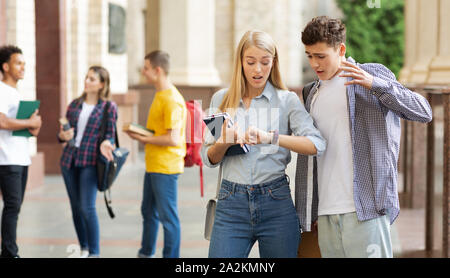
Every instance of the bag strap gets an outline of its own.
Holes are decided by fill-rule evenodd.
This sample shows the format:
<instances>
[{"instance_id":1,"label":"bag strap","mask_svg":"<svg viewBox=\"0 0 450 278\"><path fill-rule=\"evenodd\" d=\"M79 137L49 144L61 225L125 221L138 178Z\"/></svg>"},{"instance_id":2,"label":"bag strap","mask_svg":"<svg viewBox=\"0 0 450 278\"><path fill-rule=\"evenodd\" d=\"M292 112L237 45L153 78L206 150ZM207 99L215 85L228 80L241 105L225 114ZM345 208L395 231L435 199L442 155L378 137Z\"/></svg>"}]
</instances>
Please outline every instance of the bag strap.
<instances>
[{"instance_id":1,"label":"bag strap","mask_svg":"<svg viewBox=\"0 0 450 278\"><path fill-rule=\"evenodd\" d=\"M105 105L103 112L102 122L100 128L100 132L98 148L99 148L101 143L105 140L107 125L108 120L109 118L108 111L111 104L110 101L107 101L107 103ZM115 125L115 142L117 147L120 148L119 143L117 131L117 127Z\"/></svg>"},{"instance_id":2,"label":"bag strap","mask_svg":"<svg viewBox=\"0 0 450 278\"><path fill-rule=\"evenodd\" d=\"M201 165L199 165L200 177L200 189L201 197L205 196L204 195L204 189L203 174L203 166Z\"/></svg>"},{"instance_id":3,"label":"bag strap","mask_svg":"<svg viewBox=\"0 0 450 278\"><path fill-rule=\"evenodd\" d=\"M107 124L108 120L108 112L110 104L110 103L108 100L107 102L104 106L103 114L99 132L99 137L98 148L100 148L100 144L103 142L106 135Z\"/></svg>"},{"instance_id":4,"label":"bag strap","mask_svg":"<svg viewBox=\"0 0 450 278\"><path fill-rule=\"evenodd\" d=\"M318 81L314 81L312 82L311 82L305 85L302 90L302 94L304 103L306 106L307 99L312 89L316 83Z\"/></svg>"},{"instance_id":5,"label":"bag strap","mask_svg":"<svg viewBox=\"0 0 450 278\"><path fill-rule=\"evenodd\" d=\"M111 204L112 204L111 196L111 192L109 188L104 192L104 198L108 213L112 219L113 218L115 217L115 215L112 208Z\"/></svg>"},{"instance_id":6,"label":"bag strap","mask_svg":"<svg viewBox=\"0 0 450 278\"><path fill-rule=\"evenodd\" d=\"M100 128L100 132L98 148L100 149L100 145L105 139L107 124L109 118L108 111L110 106L110 102L108 100L104 107L102 121ZM104 193L104 198L108 213L112 219L115 217L111 204L112 204L111 193L110 188L108 188ZM119 147L119 144L117 131L117 127L115 125L115 142L117 147Z\"/></svg>"},{"instance_id":7,"label":"bag strap","mask_svg":"<svg viewBox=\"0 0 450 278\"><path fill-rule=\"evenodd\" d=\"M218 199L218 197L221 185L222 179L223 170L222 167L222 162L221 162L219 167L218 180L217 184L216 193L215 199Z\"/></svg>"}]
</instances>

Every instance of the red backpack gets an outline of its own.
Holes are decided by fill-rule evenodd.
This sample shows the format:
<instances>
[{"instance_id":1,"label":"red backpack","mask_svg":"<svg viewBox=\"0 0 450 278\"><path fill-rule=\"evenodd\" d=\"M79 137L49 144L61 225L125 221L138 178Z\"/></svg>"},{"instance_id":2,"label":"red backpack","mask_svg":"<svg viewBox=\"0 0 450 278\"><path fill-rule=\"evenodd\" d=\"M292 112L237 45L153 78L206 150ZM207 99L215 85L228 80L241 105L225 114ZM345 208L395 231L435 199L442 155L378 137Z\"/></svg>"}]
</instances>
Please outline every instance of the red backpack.
<instances>
[{"instance_id":1,"label":"red backpack","mask_svg":"<svg viewBox=\"0 0 450 278\"><path fill-rule=\"evenodd\" d=\"M185 167L191 167L197 164L200 168L200 185L201 197L203 197L204 190L203 189L203 174L202 167L203 165L200 153L200 150L202 146L203 135L204 129L206 125L203 121L204 114L200 103L194 100L189 100L191 101L186 101L187 112L186 133L186 154L184 158Z\"/></svg>"}]
</instances>

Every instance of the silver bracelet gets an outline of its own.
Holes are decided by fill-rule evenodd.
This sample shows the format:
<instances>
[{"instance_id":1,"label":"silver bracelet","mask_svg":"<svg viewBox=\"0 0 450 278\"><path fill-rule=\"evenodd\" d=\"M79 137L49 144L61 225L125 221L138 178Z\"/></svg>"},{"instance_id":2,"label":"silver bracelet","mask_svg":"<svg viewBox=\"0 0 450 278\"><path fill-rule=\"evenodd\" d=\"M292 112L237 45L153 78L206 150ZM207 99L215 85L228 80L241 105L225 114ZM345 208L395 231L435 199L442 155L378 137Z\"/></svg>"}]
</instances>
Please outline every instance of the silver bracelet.
<instances>
[{"instance_id":1,"label":"silver bracelet","mask_svg":"<svg viewBox=\"0 0 450 278\"><path fill-rule=\"evenodd\" d=\"M275 131L269 131L273 134L271 139L270 144L274 145L278 145L279 138L279 134L278 130L273 130Z\"/></svg>"}]
</instances>

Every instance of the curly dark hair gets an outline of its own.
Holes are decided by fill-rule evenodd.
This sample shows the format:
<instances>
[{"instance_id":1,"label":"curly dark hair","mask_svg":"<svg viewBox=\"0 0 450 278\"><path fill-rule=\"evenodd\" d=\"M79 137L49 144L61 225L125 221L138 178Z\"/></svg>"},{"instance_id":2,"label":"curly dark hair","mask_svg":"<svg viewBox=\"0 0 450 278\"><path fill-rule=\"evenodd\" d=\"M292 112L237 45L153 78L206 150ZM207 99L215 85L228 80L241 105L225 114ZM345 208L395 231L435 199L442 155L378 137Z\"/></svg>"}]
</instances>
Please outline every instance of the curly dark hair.
<instances>
[{"instance_id":1,"label":"curly dark hair","mask_svg":"<svg viewBox=\"0 0 450 278\"><path fill-rule=\"evenodd\" d=\"M341 43L345 43L346 39L346 29L345 25L341 20L337 19L332 19L327 16L319 16L312 19L306 26L302 33L302 37L301 38L304 45L312 45L317 43L324 42L328 45L333 47L337 47Z\"/></svg>"},{"instance_id":2,"label":"curly dark hair","mask_svg":"<svg viewBox=\"0 0 450 278\"><path fill-rule=\"evenodd\" d=\"M4 73L3 66L4 63L8 63L10 60L12 55L15 54L23 54L21 49L15 46L11 45L8 45L0 47L0 70L3 74Z\"/></svg>"}]
</instances>

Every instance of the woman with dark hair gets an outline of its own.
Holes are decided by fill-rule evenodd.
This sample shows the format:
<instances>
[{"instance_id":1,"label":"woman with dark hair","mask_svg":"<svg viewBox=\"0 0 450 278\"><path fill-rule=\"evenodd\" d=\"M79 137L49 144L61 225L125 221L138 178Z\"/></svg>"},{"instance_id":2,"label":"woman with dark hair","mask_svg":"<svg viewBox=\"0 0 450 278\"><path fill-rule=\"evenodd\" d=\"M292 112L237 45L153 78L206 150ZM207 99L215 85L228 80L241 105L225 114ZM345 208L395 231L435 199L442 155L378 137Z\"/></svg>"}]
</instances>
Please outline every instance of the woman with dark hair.
<instances>
[{"instance_id":1,"label":"woman with dark hair","mask_svg":"<svg viewBox=\"0 0 450 278\"><path fill-rule=\"evenodd\" d=\"M96 211L97 179L96 163L97 159L97 149L109 160L113 159L112 152L115 142L115 132L117 116L117 105L108 99L110 95L110 80L108 71L102 67L92 66L86 76L83 94L78 98L72 101L68 107L66 117L72 128L65 130L61 127L58 136L61 142L67 142L74 139L74 144L65 144L61 160L61 169L70 201L75 228L81 249L81 257L99 257L99 225ZM104 142L99 142L99 133L105 108L108 118Z\"/></svg>"}]
</instances>

